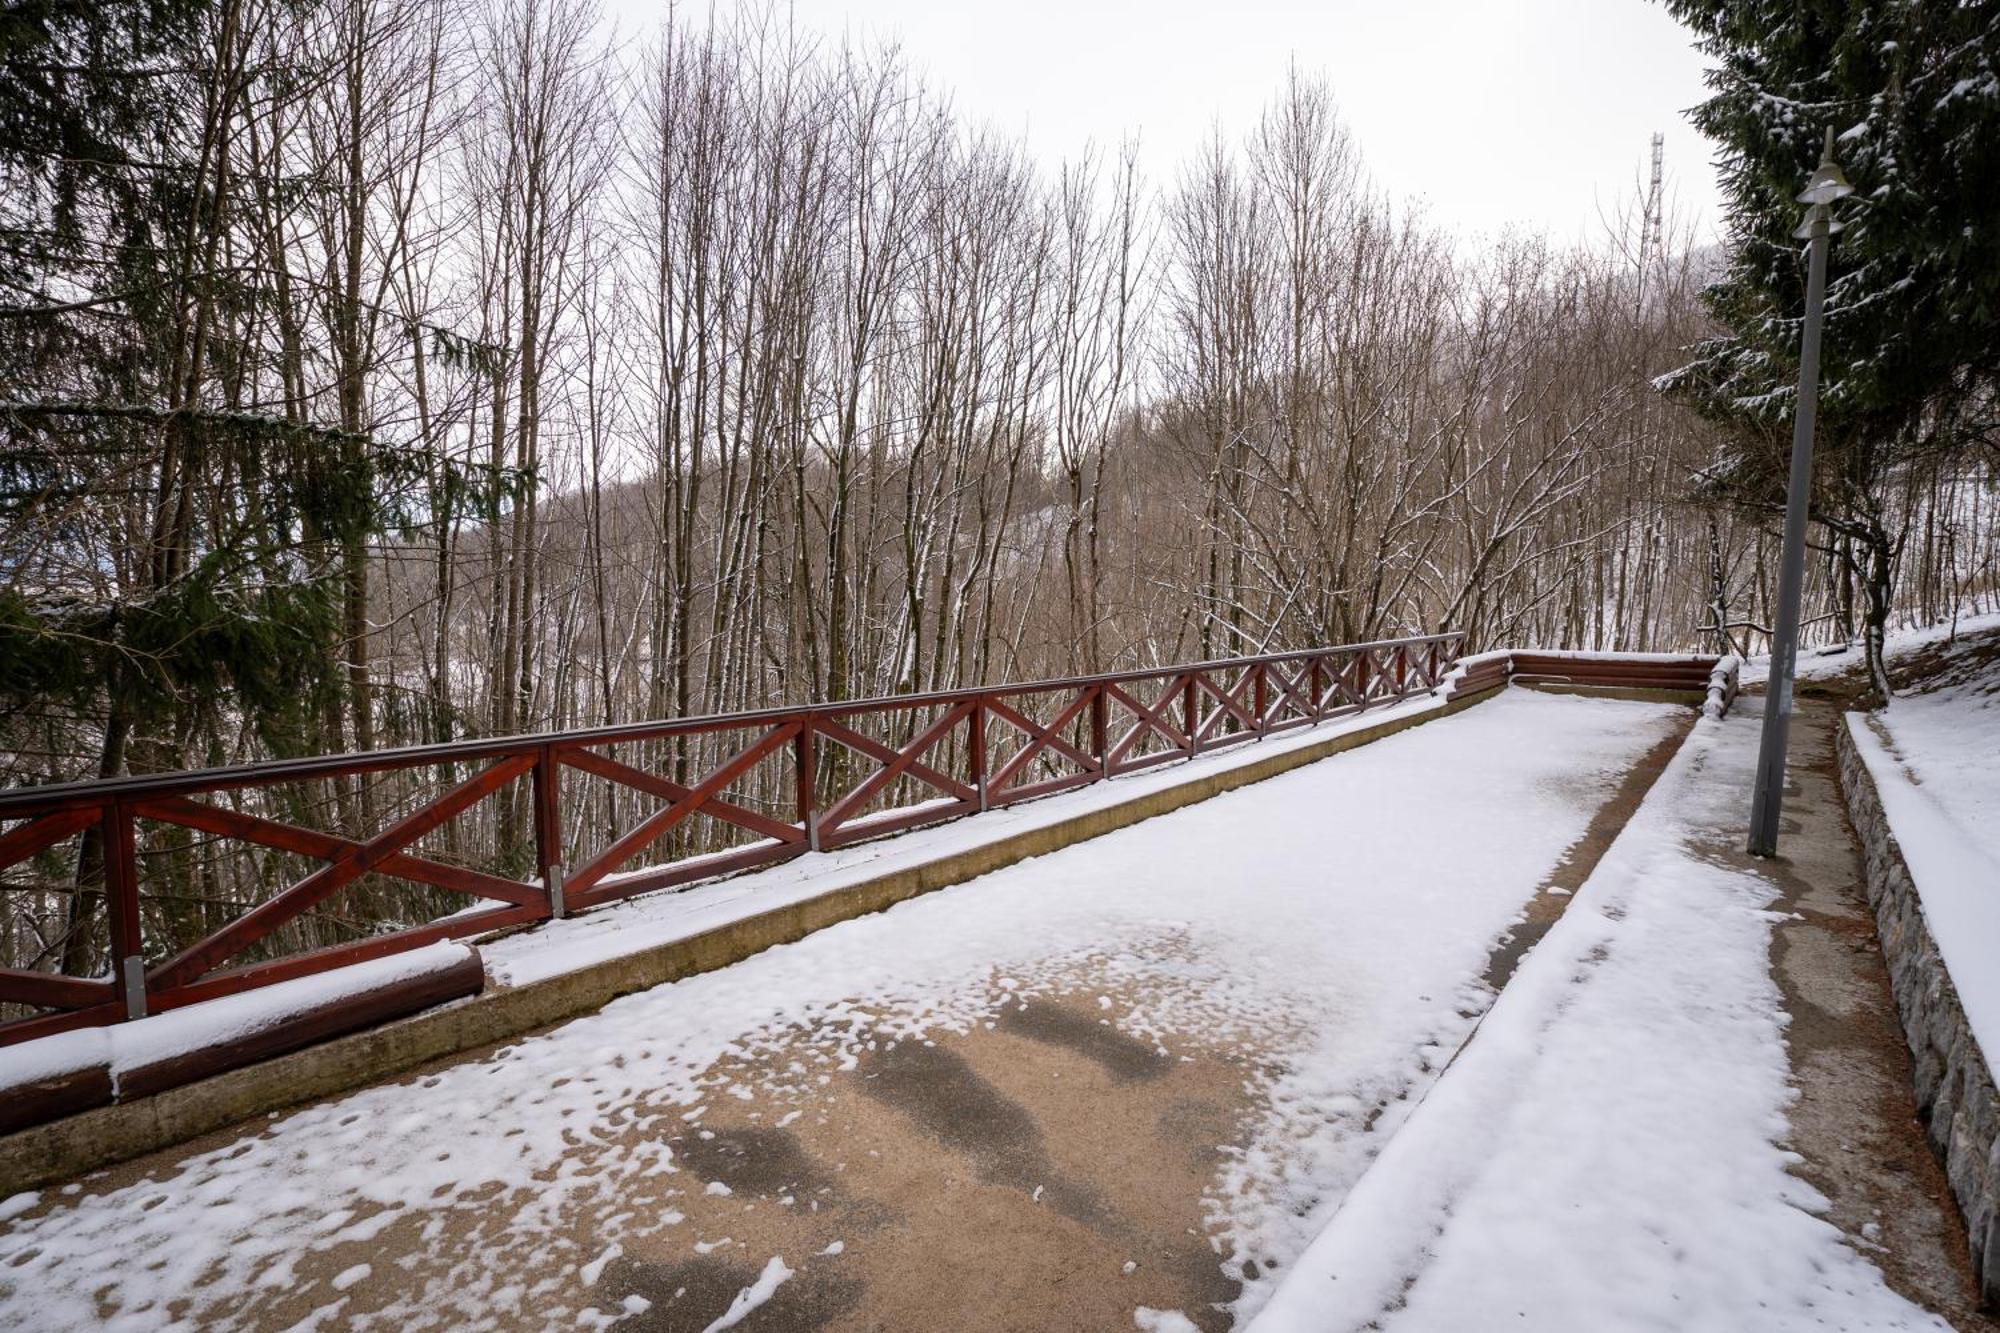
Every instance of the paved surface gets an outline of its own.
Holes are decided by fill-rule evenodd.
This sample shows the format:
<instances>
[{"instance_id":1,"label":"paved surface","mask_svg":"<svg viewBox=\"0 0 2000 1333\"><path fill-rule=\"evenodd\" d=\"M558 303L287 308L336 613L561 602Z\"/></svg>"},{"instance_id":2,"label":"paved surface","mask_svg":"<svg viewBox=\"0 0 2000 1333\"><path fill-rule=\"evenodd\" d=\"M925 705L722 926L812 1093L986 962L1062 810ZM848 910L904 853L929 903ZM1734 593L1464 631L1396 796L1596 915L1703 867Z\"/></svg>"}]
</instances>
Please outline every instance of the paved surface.
<instances>
[{"instance_id":1,"label":"paved surface","mask_svg":"<svg viewBox=\"0 0 2000 1333\"><path fill-rule=\"evenodd\" d=\"M1977 1312L1964 1226L1918 1122L1911 1087L1910 1057L1897 1017L1864 883L1862 857L1840 797L1832 737L1845 706L1842 686L1802 689L1791 726L1780 857L1769 861L1748 857L1734 839L1718 836L1711 850L1717 858L1771 880L1782 894L1772 910L1790 914L1774 931L1772 966L1791 1018L1787 1039L1799 1100L1790 1113L1793 1147L1805 1159L1797 1171L1831 1201L1828 1218L1880 1267L1892 1288L1968 1330L2000 1330L2000 1323ZM1742 703L1757 709L1762 696L1749 696Z\"/></svg>"},{"instance_id":2,"label":"paved surface","mask_svg":"<svg viewBox=\"0 0 2000 1333\"><path fill-rule=\"evenodd\" d=\"M1355 768L1361 750L1293 783L1287 816L1226 798L1159 821L1145 842L1088 854L1132 867L1135 920L1080 948L1072 935L1047 970L971 979L977 1021L913 1028L904 1013L855 1000L742 1043L699 1069L700 1100L651 1079L648 1023L686 1024L671 999L622 1001L617 1022L566 1024L562 1058L523 1045L467 1055L377 1090L292 1114L270 1136L232 1130L47 1193L11 1224L22 1242L69 1245L88 1262L50 1269L87 1289L108 1327L427 1327L711 1329L780 1257L789 1274L737 1329L1129 1330L1137 1308L1182 1312L1201 1328L1225 1329L1246 1282L1269 1282L1291 1251L1252 1238L1236 1253L1224 1210L1273 1186L1308 1205L1346 1177L1320 1180L1329 1135L1360 1168L1436 1073L1495 986L1569 899L1671 752L1692 715L1652 706L1556 700L1527 694L1414 733ZM1243 923L1280 950L1300 932L1346 940L1307 1009L1259 1006L1218 1027L1183 1019L1234 1012L1201 998L1232 983L1145 867L1237 838L1258 850L1238 871L1257 882L1200 879L1201 909ZM1523 821L1541 827L1536 867L1555 860L1565 829L1585 828L1511 933L1471 935L1448 968L1407 955L1463 929L1468 902L1497 924L1534 884L1494 844ZM834 988L859 964L901 974L913 961L863 954L931 947L921 925L949 907L939 894L822 947ZM1351 809L1355 781L1394 789L1381 808L1430 833L1423 853L1396 842L1378 815L1368 846L1335 843L1300 810ZM529 1180L504 1172L487 1187L476 1160L525 1134L563 1140ZM1335 1056L1359 1072L1351 1083L1287 1081L1301 1052L1327 1057L1306 1031L1360 1044ZM1074 849L969 891L1007 898L1078 872ZM1409 1031L1378 1016L1403 991L1425 990ZM1616 739L1577 760L1561 726ZM1335 881L1287 908L1271 885ZM0 1296L33 1271L13 1262L0 1268ZM970 946L982 960L1006 947L980 933ZM338 1161L325 1144L364 1132ZM509 1096L552 1076L549 1096ZM1230 973L1270 959L1229 955Z\"/></svg>"},{"instance_id":3,"label":"paved surface","mask_svg":"<svg viewBox=\"0 0 2000 1333\"><path fill-rule=\"evenodd\" d=\"M812 1329L1094 1330L1131 1328L1134 1307L1184 1311L1205 1329L1225 1328L1241 1282L1273 1267L1272 1255L1233 1255L1215 1242L1209 1208L1219 1168L1240 1150L1275 1070L1259 1042L1182 1031L1140 1041L1106 1021L1139 1002L1110 974L1085 967L1026 1001L1000 1001L980 1026L869 1041L857 1059L829 1064L820 1035L803 1029L708 1073L715 1088L758 1089L755 1097L715 1095L699 1106L638 1103L545 1175L550 1226L524 1243L518 1206L380 1212L361 1202L336 1220L353 1239L311 1249L255 1291L206 1297L194 1272L173 1311L208 1325L332 1327L372 1313L393 1326L409 1292L450 1286L478 1254L518 1253L518 1283L478 1293L482 1327L546 1328L548 1309L567 1308L566 1325L704 1332L725 1316L771 1255L783 1254L794 1274L734 1326L754 1333ZM1831 1200L1829 1216L1903 1293L1971 1330L1997 1327L1971 1309L1964 1235L1913 1114L1907 1063L1831 766L1832 702L1805 700L1796 719L1783 860L1757 862L1719 835L1710 855L1773 880L1783 894L1771 962L1793 1020L1787 1036L1800 1097L1791 1117L1800 1173ZM1686 733L1678 725L1614 783L1584 782L1574 796L1596 814L1515 928L1494 944L1485 979L1496 988L1568 904ZM233 1143L226 1133L90 1179L93 1195L157 1180L170 1189L177 1163ZM670 1147L677 1171L629 1171L646 1144ZM471 1120L464 1135L514 1132Z\"/></svg>"}]
</instances>

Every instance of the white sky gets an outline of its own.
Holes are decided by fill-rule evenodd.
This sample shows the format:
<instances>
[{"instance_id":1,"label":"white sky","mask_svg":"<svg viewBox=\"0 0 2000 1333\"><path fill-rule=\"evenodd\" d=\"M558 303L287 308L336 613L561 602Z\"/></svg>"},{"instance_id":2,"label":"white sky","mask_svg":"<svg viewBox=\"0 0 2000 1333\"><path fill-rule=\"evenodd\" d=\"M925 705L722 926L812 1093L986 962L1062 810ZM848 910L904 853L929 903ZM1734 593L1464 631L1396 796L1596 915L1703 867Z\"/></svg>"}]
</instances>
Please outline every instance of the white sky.
<instances>
[{"instance_id":1,"label":"white sky","mask_svg":"<svg viewBox=\"0 0 2000 1333\"><path fill-rule=\"evenodd\" d=\"M1034 151L1052 163L1093 141L1110 148L1129 131L1139 133L1148 177L1167 183L1218 121L1232 140L1248 131L1295 57L1304 72L1323 72L1376 180L1396 197L1426 200L1432 217L1468 238L1519 223L1566 241L1600 236L1599 214L1642 183L1652 132L1666 133L1666 177L1673 216L1712 237L1720 216L1708 144L1686 124L1683 112L1703 97L1702 63L1683 30L1653 0L1240 0L1223 4L1162 0L793 0L799 27L831 35L898 39L909 61L968 115L1025 135ZM606 0L612 16L627 34L652 27L666 0Z\"/></svg>"}]
</instances>

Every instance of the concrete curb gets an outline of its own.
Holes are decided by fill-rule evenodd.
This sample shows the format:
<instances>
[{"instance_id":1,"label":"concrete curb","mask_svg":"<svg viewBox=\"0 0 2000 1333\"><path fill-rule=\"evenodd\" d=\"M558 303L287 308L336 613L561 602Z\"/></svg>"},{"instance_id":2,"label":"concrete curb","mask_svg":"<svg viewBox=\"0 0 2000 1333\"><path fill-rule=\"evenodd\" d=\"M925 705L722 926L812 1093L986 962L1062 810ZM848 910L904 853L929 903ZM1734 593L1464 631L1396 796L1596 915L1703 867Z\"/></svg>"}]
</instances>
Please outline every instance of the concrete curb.
<instances>
[{"instance_id":1,"label":"concrete curb","mask_svg":"<svg viewBox=\"0 0 2000 1333\"><path fill-rule=\"evenodd\" d=\"M1983 1308L2000 1307L2000 1094L1924 916L1916 886L1885 813L1876 785L1842 716L1834 726L1842 799L1863 848L1867 888L1899 1018L1912 1056L1913 1091L1929 1145L1942 1166L1967 1228L1970 1256Z\"/></svg>"},{"instance_id":2,"label":"concrete curb","mask_svg":"<svg viewBox=\"0 0 2000 1333\"><path fill-rule=\"evenodd\" d=\"M694 936L518 987L489 986L481 995L143 1098L83 1112L0 1137L0 1198L144 1155L282 1108L365 1086L424 1065L598 1010L615 998L725 966L822 929L1222 794L1471 707L1500 692L1497 684L1451 698L1436 710L1384 720L1031 829L738 920Z\"/></svg>"},{"instance_id":3,"label":"concrete curb","mask_svg":"<svg viewBox=\"0 0 2000 1333\"><path fill-rule=\"evenodd\" d=\"M1652 686L1627 686L1586 683L1560 683L1544 681L1522 681L1520 687L1545 693L1646 702L1654 702L1700 706L1706 697L1706 690L1665 688Z\"/></svg>"}]
</instances>

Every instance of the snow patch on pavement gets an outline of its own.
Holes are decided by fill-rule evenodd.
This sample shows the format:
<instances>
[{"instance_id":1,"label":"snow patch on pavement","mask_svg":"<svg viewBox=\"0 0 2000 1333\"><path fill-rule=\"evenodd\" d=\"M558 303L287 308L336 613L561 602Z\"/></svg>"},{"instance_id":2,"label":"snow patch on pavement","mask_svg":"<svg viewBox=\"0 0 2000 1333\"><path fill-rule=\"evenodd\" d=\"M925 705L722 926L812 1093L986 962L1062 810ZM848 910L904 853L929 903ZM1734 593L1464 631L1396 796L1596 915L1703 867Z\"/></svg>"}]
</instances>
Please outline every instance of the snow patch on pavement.
<instances>
[{"instance_id":1,"label":"snow patch on pavement","mask_svg":"<svg viewBox=\"0 0 2000 1333\"><path fill-rule=\"evenodd\" d=\"M794 1270L788 1267L781 1256L776 1256L768 1261L756 1282L738 1293L725 1313L707 1325L702 1333L717 1333L735 1326L757 1309L769 1301L783 1283L794 1275Z\"/></svg>"}]
</instances>

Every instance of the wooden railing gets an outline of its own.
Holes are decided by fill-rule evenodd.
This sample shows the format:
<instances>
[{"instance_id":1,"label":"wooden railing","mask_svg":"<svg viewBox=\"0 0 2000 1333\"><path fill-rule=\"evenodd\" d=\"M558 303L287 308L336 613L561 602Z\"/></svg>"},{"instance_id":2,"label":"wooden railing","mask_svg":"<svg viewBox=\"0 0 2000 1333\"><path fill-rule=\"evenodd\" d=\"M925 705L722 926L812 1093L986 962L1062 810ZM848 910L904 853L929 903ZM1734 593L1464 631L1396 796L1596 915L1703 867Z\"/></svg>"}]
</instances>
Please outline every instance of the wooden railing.
<instances>
[{"instance_id":1,"label":"wooden railing","mask_svg":"<svg viewBox=\"0 0 2000 1333\"><path fill-rule=\"evenodd\" d=\"M1691 702L1700 699L1705 712L1717 717L1726 714L1739 690L1739 658L1659 653L1614 653L1555 650L1502 649L1459 659L1461 673L1454 686L1454 696L1462 698L1515 683L1533 687L1586 692L1606 692L1627 698L1635 692L1689 697Z\"/></svg>"},{"instance_id":2,"label":"wooden railing","mask_svg":"<svg viewBox=\"0 0 2000 1333\"><path fill-rule=\"evenodd\" d=\"M1463 636L1444 634L1094 676L0 791L0 875L39 866L0 890L70 895L106 904L99 976L0 968L0 999L16 1016L0 1025L0 1042L142 1016L450 938L481 934L1064 791L1432 690L1451 672ZM457 836L473 810L483 811L479 837Z\"/></svg>"}]
</instances>

